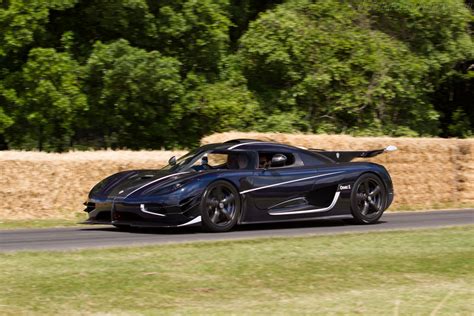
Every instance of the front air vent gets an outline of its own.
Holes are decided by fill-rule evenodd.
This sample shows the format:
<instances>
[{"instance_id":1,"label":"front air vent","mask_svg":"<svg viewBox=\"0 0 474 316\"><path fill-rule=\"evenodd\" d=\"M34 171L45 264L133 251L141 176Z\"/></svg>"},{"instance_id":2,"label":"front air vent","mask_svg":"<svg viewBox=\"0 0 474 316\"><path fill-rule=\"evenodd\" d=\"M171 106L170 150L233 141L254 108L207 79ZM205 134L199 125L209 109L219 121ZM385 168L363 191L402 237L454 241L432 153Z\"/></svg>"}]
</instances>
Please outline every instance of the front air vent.
<instances>
[{"instance_id":1,"label":"front air vent","mask_svg":"<svg viewBox=\"0 0 474 316\"><path fill-rule=\"evenodd\" d=\"M93 211L96 208L96 204L92 202L88 202L84 203L86 207L84 210L85 212L89 213Z\"/></svg>"},{"instance_id":2,"label":"front air vent","mask_svg":"<svg viewBox=\"0 0 474 316\"><path fill-rule=\"evenodd\" d=\"M141 179L146 179L155 177L155 175L149 174L144 174L146 175L143 175L142 174Z\"/></svg>"},{"instance_id":3,"label":"front air vent","mask_svg":"<svg viewBox=\"0 0 474 316\"><path fill-rule=\"evenodd\" d=\"M158 216L166 216L166 215L162 213L165 211L161 206L162 205L150 204L140 204L140 210L144 213L145 213Z\"/></svg>"}]
</instances>

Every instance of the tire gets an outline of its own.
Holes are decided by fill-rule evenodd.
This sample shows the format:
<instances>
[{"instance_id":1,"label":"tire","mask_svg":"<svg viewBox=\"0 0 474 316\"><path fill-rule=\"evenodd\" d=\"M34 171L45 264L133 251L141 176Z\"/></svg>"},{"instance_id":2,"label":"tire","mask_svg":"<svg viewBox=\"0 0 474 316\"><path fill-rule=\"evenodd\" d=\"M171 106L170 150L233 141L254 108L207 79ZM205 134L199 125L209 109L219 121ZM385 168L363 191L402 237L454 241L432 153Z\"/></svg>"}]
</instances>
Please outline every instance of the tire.
<instances>
[{"instance_id":1,"label":"tire","mask_svg":"<svg viewBox=\"0 0 474 316\"><path fill-rule=\"evenodd\" d=\"M373 224L379 221L379 220L387 206L387 194L385 186L382 181L377 175L370 173L366 173L359 177L353 186L351 194L351 211L355 222L359 224Z\"/></svg>"},{"instance_id":2,"label":"tire","mask_svg":"<svg viewBox=\"0 0 474 316\"><path fill-rule=\"evenodd\" d=\"M233 185L226 181L219 180L210 184L206 189L202 197L200 206L201 212L202 225L205 230L213 232L223 232L228 231L234 227L237 222L240 213L241 205L240 197L238 191Z\"/></svg>"}]
</instances>

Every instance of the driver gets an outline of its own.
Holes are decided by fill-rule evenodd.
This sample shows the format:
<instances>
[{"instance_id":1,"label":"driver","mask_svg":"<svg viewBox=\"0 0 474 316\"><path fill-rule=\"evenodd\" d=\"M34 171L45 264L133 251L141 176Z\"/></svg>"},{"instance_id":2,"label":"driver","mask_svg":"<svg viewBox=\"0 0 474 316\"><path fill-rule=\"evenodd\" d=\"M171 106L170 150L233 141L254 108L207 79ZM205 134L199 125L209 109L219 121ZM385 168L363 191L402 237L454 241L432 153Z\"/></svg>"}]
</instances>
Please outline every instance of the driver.
<instances>
[{"instance_id":1,"label":"driver","mask_svg":"<svg viewBox=\"0 0 474 316\"><path fill-rule=\"evenodd\" d=\"M200 165L197 165L193 167L194 170L199 171L203 170L207 170L211 168L208 163L208 159L207 155L205 155L201 158L201 162Z\"/></svg>"},{"instance_id":2,"label":"driver","mask_svg":"<svg viewBox=\"0 0 474 316\"><path fill-rule=\"evenodd\" d=\"M236 154L229 154L227 158L227 162L226 163L227 169L238 169L238 159Z\"/></svg>"},{"instance_id":3,"label":"driver","mask_svg":"<svg viewBox=\"0 0 474 316\"><path fill-rule=\"evenodd\" d=\"M204 155L201 160L201 166L205 167L204 168L204 169L208 169L209 168L208 159L207 155Z\"/></svg>"},{"instance_id":4,"label":"driver","mask_svg":"<svg viewBox=\"0 0 474 316\"><path fill-rule=\"evenodd\" d=\"M259 168L265 169L269 167L270 162L266 154L260 154L259 157Z\"/></svg>"}]
</instances>

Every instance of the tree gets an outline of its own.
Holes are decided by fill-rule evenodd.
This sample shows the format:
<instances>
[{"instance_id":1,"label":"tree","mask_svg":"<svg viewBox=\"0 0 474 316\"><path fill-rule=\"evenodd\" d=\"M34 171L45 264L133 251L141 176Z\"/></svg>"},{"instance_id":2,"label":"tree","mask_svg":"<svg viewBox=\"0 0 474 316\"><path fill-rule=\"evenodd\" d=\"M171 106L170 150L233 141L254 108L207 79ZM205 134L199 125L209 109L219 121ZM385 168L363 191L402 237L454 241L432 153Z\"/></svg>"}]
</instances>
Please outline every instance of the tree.
<instances>
[{"instance_id":1,"label":"tree","mask_svg":"<svg viewBox=\"0 0 474 316\"><path fill-rule=\"evenodd\" d=\"M89 102L90 110L86 118L88 130L101 136L103 147L120 147L125 146L131 148L151 147L155 148L170 144L177 144L176 136L170 134L169 129L176 124L180 117L181 113L178 102L183 93L180 74L180 64L175 58L162 56L158 51L148 52L142 49L132 47L125 39L107 44L97 42L86 66L86 81L85 90L89 96Z\"/></svg>"},{"instance_id":2,"label":"tree","mask_svg":"<svg viewBox=\"0 0 474 316\"><path fill-rule=\"evenodd\" d=\"M66 8L59 8L50 11L50 16L48 26L48 38L49 42L59 42L62 35L67 32L73 33L73 51L76 58L82 61L86 61L91 52L96 41L107 42L123 39L127 40L133 46L152 49L156 49L157 33L156 20L154 15L150 11L146 0L125 0L103 1L98 0L86 1L77 1L76 5Z\"/></svg>"},{"instance_id":3,"label":"tree","mask_svg":"<svg viewBox=\"0 0 474 316\"><path fill-rule=\"evenodd\" d=\"M436 108L441 113L440 121L442 132L441 136L446 137L452 136L459 137L468 137L474 135L474 108L473 104L474 96L474 57L472 60L458 64L456 68L452 71L448 72L445 78L437 88L431 97Z\"/></svg>"},{"instance_id":4,"label":"tree","mask_svg":"<svg viewBox=\"0 0 474 316\"><path fill-rule=\"evenodd\" d=\"M8 115L7 114L5 110L7 104L5 99L2 95L6 92L2 84L0 82L0 135L4 135L5 130L13 124L13 119Z\"/></svg>"},{"instance_id":5,"label":"tree","mask_svg":"<svg viewBox=\"0 0 474 316\"><path fill-rule=\"evenodd\" d=\"M474 46L472 38L474 19L469 1L455 0L371 0L367 1L311 0L119 0L111 1L89 0L0 0L0 149L18 148L62 151L68 148L99 147L157 148L195 145L202 135L230 129L291 132L319 132L406 136L422 135L468 137L474 134L474 113L472 105Z\"/></svg>"},{"instance_id":6,"label":"tree","mask_svg":"<svg viewBox=\"0 0 474 316\"><path fill-rule=\"evenodd\" d=\"M252 93L248 91L245 85L237 84L230 81L219 81L215 83L201 83L187 93L182 100L183 113L183 117L175 129L177 134L182 134L181 140L184 145L196 145L202 137L211 133L238 130L242 131L256 129L256 123L262 116L259 105Z\"/></svg>"},{"instance_id":7,"label":"tree","mask_svg":"<svg viewBox=\"0 0 474 316\"><path fill-rule=\"evenodd\" d=\"M212 79L216 78L219 62L226 53L228 49L229 41L229 28L231 24L227 10L228 6L228 0L170 0L154 1L148 0L151 12L155 15L158 35L158 39L156 43L156 47L165 54L178 58L182 65L182 72L184 74L190 71L204 73Z\"/></svg>"},{"instance_id":8,"label":"tree","mask_svg":"<svg viewBox=\"0 0 474 316\"><path fill-rule=\"evenodd\" d=\"M8 149L8 145L5 139L4 133L5 133L6 128L10 127L13 123L13 119L5 113L4 107L5 106L0 103L0 150L3 150ZM0 90L2 90L1 87ZM0 94L1 96L1 91Z\"/></svg>"},{"instance_id":9,"label":"tree","mask_svg":"<svg viewBox=\"0 0 474 316\"><path fill-rule=\"evenodd\" d=\"M36 147L40 150L54 150L61 151L70 145L70 139L74 132L72 126L77 114L87 108L87 100L81 89L82 68L66 53L59 53L52 49L36 48L31 50L28 56L28 60L22 68L21 72L11 74L5 81L7 85L3 90L2 94L11 109L15 121L8 130L7 136L14 145L21 147ZM36 142L35 146L30 142Z\"/></svg>"},{"instance_id":10,"label":"tree","mask_svg":"<svg viewBox=\"0 0 474 316\"><path fill-rule=\"evenodd\" d=\"M242 70L249 83L249 88L257 93L264 102L265 112L270 113L276 110L285 112L299 109L307 113L306 118L314 132L362 132L417 135L432 135L438 132L438 114L427 98L437 80L429 80L431 76L440 76L439 72L452 66L465 56L472 44L466 30L467 26L466 9L451 1L445 5L453 5L452 16L432 25L427 21L436 20L437 12L425 18L423 29L411 28L406 31L415 34L426 49L437 47L428 58L411 49L414 43L395 38L381 26L374 29L373 25L379 26L380 16L385 17L381 4L374 2L367 7L358 7L345 2L327 0L323 1L295 0L279 6L274 10L265 13L250 25L248 32L241 39L241 47L238 53ZM443 40L449 42L445 45L437 46L436 32L444 33ZM411 10L417 10L410 1L407 7ZM456 19L455 25L441 23ZM401 0L393 5L407 3ZM409 14L402 10L399 14Z\"/></svg>"},{"instance_id":11,"label":"tree","mask_svg":"<svg viewBox=\"0 0 474 316\"><path fill-rule=\"evenodd\" d=\"M268 10L283 2L283 0L261 0L257 1L249 0L230 0L230 5L229 10L231 18L232 24L229 35L233 50L236 50L238 47L238 41L248 28L249 23L257 18L259 14Z\"/></svg>"}]
</instances>

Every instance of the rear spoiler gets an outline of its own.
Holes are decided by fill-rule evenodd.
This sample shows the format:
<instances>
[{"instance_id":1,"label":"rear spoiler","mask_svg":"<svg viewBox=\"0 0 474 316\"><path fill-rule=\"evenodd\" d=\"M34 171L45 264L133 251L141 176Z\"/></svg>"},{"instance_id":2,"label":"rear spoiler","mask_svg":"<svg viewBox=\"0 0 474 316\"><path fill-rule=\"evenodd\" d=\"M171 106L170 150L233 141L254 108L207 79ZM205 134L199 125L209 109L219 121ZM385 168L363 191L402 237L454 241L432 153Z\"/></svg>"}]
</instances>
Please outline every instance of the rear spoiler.
<instances>
[{"instance_id":1,"label":"rear spoiler","mask_svg":"<svg viewBox=\"0 0 474 316\"><path fill-rule=\"evenodd\" d=\"M309 149L309 151L315 152L328 158L336 162L349 162L356 158L368 158L376 156L385 152L391 152L397 150L396 146L391 145L385 148L367 151L326 151L322 149Z\"/></svg>"}]
</instances>

